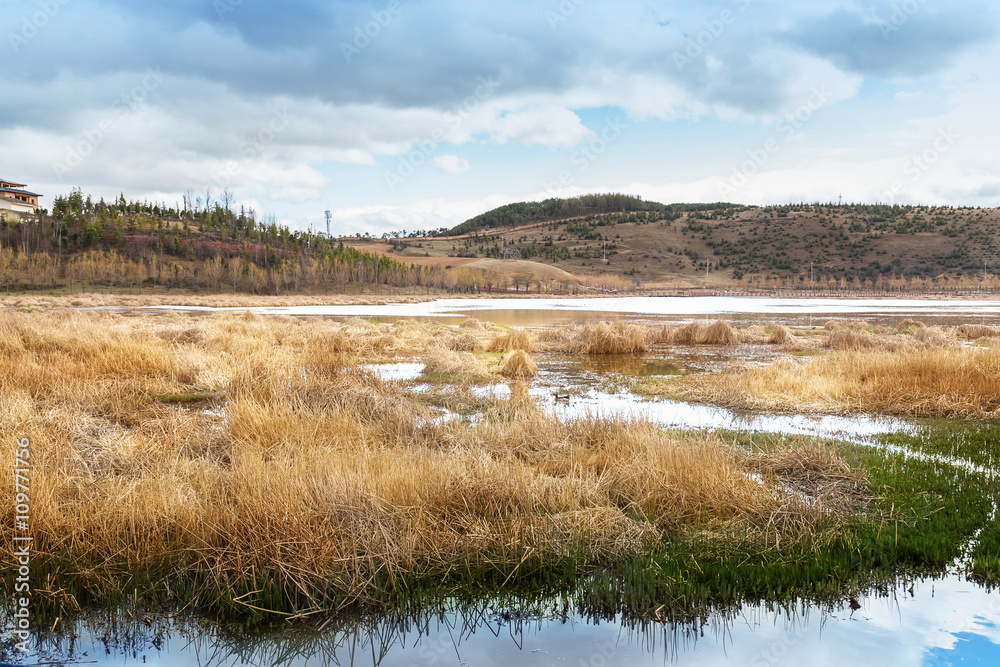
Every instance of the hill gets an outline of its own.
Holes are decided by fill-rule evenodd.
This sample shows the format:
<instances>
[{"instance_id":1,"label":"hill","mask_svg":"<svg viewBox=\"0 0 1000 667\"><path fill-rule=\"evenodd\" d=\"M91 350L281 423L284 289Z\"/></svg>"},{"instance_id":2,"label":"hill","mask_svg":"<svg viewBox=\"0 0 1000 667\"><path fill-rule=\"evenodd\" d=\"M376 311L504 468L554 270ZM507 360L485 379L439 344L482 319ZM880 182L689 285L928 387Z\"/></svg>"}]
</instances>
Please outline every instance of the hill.
<instances>
[{"instance_id":1,"label":"hill","mask_svg":"<svg viewBox=\"0 0 1000 667\"><path fill-rule=\"evenodd\" d=\"M113 202L95 201L77 189L66 196L55 196L51 213L42 209L33 217L8 220L0 214L0 288L6 292L43 289L52 292L163 289L260 294L320 294L383 290L387 288L466 290L477 285L476 276L435 267L402 262L382 252L359 250L336 240L302 232L294 232L269 218L258 219L253 211L234 211L206 196L206 202L187 202L178 209L146 202L126 201L123 195Z\"/></svg>"},{"instance_id":2,"label":"hill","mask_svg":"<svg viewBox=\"0 0 1000 667\"><path fill-rule=\"evenodd\" d=\"M439 237L398 240L389 253L401 259L418 255L425 257L503 258L502 240L523 259L547 264L579 277L616 276L633 284L735 285L776 286L807 283L820 285L880 283L977 284L1000 269L1000 209L911 206L812 204L761 207L726 204L669 205L605 196L596 203L635 210L580 215L588 205L586 198L509 205L473 218Z\"/></svg>"},{"instance_id":3,"label":"hill","mask_svg":"<svg viewBox=\"0 0 1000 667\"><path fill-rule=\"evenodd\" d=\"M506 205L484 213L440 234L447 237L465 235L488 229L514 228L546 221L563 220L587 216L616 213L653 212L669 217L678 215L682 212L700 210L716 210L735 206L730 204L681 204L669 205L645 201L638 197L620 194L600 194L567 199L554 198L538 202L523 202Z\"/></svg>"}]
</instances>

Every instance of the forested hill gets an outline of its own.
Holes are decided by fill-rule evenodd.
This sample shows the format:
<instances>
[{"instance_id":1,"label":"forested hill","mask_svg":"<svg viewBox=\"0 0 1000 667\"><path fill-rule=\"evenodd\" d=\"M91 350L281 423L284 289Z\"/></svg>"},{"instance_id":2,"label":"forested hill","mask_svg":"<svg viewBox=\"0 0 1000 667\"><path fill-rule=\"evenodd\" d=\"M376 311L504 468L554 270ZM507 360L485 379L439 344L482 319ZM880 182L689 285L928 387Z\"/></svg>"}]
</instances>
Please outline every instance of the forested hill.
<instances>
[{"instance_id":1,"label":"forested hill","mask_svg":"<svg viewBox=\"0 0 1000 667\"><path fill-rule=\"evenodd\" d=\"M567 199L552 198L539 202L520 202L499 207L468 220L445 232L440 236L453 236L474 233L484 229L511 228L531 224L571 218L615 213L650 212L661 213L663 218L674 218L685 212L719 210L737 207L732 204L719 203L707 204L679 204L667 205L656 202L645 201L638 197L622 194L600 194Z\"/></svg>"},{"instance_id":2,"label":"forested hill","mask_svg":"<svg viewBox=\"0 0 1000 667\"><path fill-rule=\"evenodd\" d=\"M207 196L177 208L119 198L113 202L96 201L75 188L69 195L54 197L52 211L41 210L31 218L9 220L0 214L0 293L30 289L81 291L98 288L173 288L270 294L344 292L377 286L463 289L462 277L435 267L417 266L382 254L355 249L340 241L279 226L272 218L259 219L252 210L236 210ZM465 282L475 284L474 275Z\"/></svg>"}]
</instances>

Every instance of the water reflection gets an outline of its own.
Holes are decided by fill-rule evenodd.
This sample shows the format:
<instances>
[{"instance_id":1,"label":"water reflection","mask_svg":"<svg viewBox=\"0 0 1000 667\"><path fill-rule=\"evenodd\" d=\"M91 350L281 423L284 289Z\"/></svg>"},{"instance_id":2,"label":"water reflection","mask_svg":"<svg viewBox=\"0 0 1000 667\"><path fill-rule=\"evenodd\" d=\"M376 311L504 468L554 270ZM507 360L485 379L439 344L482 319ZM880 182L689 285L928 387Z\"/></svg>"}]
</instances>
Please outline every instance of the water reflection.
<instances>
[{"instance_id":1,"label":"water reflection","mask_svg":"<svg viewBox=\"0 0 1000 667\"><path fill-rule=\"evenodd\" d=\"M127 642L111 638L108 622L100 617L82 618L63 632L35 634L30 664L35 662L225 666L232 665L369 665L391 667L406 665L671 665L858 665L996 664L1000 659L1000 594L971 584L955 574L941 578L907 583L860 599L861 607L855 612L846 605L823 608L802 601L786 605L753 604L703 620L662 624L654 619L638 622L588 616L571 610L571 603L561 598L524 602L455 604L430 612L406 616L340 618L258 634L235 634L192 618L160 618L149 623L116 621L116 632L128 637Z\"/></svg>"}]
</instances>

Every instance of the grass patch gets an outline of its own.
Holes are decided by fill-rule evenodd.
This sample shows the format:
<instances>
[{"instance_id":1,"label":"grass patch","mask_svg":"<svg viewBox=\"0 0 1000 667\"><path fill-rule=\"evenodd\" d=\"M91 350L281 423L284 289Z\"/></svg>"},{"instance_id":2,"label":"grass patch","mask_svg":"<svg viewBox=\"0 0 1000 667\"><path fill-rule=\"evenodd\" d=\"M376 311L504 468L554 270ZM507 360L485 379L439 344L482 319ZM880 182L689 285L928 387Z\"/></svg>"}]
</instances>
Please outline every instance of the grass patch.
<instances>
[{"instance_id":1,"label":"grass patch","mask_svg":"<svg viewBox=\"0 0 1000 667\"><path fill-rule=\"evenodd\" d=\"M664 555L649 554L617 567L595 572L580 585L580 606L610 614L651 615L655 606L665 605L663 614L687 617L704 615L707 610L760 601L784 602L799 599L827 602L843 601L847 595L884 587L900 579L939 574L955 560L978 529L985 526L974 551L970 572L983 579L996 581L999 548L995 523L990 522L990 497L995 501L997 490L980 475L941 462L921 461L863 446L841 444L834 450L852 470L865 470L869 497L861 514L827 517L826 530L810 531L806 538L780 549L750 533L743 540L719 539L719 535L695 533L670 542ZM751 452L786 450L776 461L801 460L801 439L762 435L730 434L734 444ZM806 478L803 490L810 487L810 456L805 456L805 465L792 466L789 481ZM821 447L813 442L806 450Z\"/></svg>"},{"instance_id":2,"label":"grass patch","mask_svg":"<svg viewBox=\"0 0 1000 667\"><path fill-rule=\"evenodd\" d=\"M208 402L219 400L222 396L222 393L217 391L200 391L202 392L156 394L151 398L159 402L167 404L175 404L179 405L184 404Z\"/></svg>"},{"instance_id":3,"label":"grass patch","mask_svg":"<svg viewBox=\"0 0 1000 667\"><path fill-rule=\"evenodd\" d=\"M856 413L877 413L914 416L968 416L994 418L1000 414L1000 347L989 348L908 346L890 351L883 349L837 351L802 362L789 358L781 358L767 366L744 366L716 374L691 376L666 384L662 382L645 383L641 390L647 395L656 395L662 391L678 392L688 399L705 401L734 408L791 412Z\"/></svg>"}]
</instances>

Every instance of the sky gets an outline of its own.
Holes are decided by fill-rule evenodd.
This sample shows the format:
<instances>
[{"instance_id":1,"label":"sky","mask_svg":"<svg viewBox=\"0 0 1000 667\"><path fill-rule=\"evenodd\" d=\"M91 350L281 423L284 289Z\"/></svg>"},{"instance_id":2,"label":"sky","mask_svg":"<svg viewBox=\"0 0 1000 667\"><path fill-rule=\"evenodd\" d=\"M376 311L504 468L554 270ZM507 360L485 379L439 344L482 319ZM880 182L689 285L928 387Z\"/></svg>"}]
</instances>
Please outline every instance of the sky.
<instances>
[{"instance_id":1,"label":"sky","mask_svg":"<svg viewBox=\"0 0 1000 667\"><path fill-rule=\"evenodd\" d=\"M1000 89L1000 3L966 0L833 1L749 0L656 1L560 0L485 2L474 0L150 0L0 0L0 176L44 195L43 206L77 186L96 197L142 199L177 206L187 192L197 201L218 201L226 190L234 201L297 229L325 229L324 210L332 210L334 234L446 228L503 203L621 191L664 203L725 201L754 205L836 201L995 207L1000 205L1000 133L996 128Z\"/></svg>"}]
</instances>

